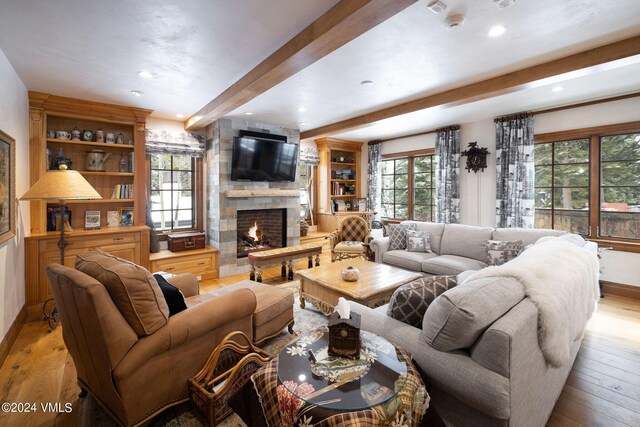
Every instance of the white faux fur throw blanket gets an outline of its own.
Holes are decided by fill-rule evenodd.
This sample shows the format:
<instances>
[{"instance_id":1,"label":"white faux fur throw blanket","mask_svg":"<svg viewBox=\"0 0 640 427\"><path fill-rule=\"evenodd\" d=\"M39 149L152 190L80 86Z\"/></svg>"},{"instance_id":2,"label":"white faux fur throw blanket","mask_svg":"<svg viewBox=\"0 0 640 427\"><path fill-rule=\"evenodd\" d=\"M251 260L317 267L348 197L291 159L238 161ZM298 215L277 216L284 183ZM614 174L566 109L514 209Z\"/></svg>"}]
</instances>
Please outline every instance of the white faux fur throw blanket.
<instances>
[{"instance_id":1,"label":"white faux fur throw blanket","mask_svg":"<svg viewBox=\"0 0 640 427\"><path fill-rule=\"evenodd\" d=\"M599 298L598 267L597 255L557 237L543 237L516 258L503 265L485 268L473 274L465 281L483 277L514 277L524 286L525 293L538 308L538 339L541 351L548 365L559 368L570 360L570 347L574 340L582 337L585 326L596 307Z\"/></svg>"}]
</instances>

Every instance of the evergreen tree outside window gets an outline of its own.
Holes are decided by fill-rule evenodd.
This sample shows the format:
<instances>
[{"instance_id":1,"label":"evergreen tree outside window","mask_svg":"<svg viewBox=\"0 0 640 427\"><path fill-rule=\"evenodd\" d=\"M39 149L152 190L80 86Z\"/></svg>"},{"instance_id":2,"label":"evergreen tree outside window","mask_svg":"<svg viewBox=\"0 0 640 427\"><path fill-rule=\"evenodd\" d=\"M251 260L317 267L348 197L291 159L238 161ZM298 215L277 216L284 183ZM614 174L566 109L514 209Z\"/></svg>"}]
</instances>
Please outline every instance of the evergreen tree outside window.
<instances>
[{"instance_id":1,"label":"evergreen tree outside window","mask_svg":"<svg viewBox=\"0 0 640 427\"><path fill-rule=\"evenodd\" d=\"M412 155L405 157L382 160L381 174L382 180L381 192L382 208L381 216L386 219L401 220L433 221L435 214L435 176L434 157L432 153L425 155Z\"/></svg>"},{"instance_id":2,"label":"evergreen tree outside window","mask_svg":"<svg viewBox=\"0 0 640 427\"><path fill-rule=\"evenodd\" d=\"M624 250L640 250L633 241L640 241L640 123L634 122L588 129L567 131L537 136L534 154L536 172L535 185L536 203L535 228L551 228L573 232ZM564 140L560 137L570 135L574 138Z\"/></svg>"}]
</instances>

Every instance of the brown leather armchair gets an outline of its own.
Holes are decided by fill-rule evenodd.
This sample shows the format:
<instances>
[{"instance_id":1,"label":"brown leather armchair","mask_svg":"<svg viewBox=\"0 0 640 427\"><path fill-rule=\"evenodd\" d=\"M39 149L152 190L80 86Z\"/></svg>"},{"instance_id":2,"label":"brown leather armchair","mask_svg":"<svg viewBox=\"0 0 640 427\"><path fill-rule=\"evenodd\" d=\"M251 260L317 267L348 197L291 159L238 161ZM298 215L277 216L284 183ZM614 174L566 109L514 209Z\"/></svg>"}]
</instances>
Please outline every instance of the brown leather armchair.
<instances>
[{"instance_id":1,"label":"brown leather armchair","mask_svg":"<svg viewBox=\"0 0 640 427\"><path fill-rule=\"evenodd\" d=\"M241 289L226 295L197 296L199 291L197 279L191 274L176 276L169 281L182 290L189 308L169 318L166 324L152 334L139 338L117 308L106 289L100 282L77 270L57 264L47 266L47 274L60 315L64 341L73 359L77 371L78 383L82 390L90 392L111 416L123 425L130 426L144 423L163 410L188 399L187 381L201 369L211 352L227 334L239 330L252 339L252 316L256 307L256 296L248 289Z\"/></svg>"}]
</instances>

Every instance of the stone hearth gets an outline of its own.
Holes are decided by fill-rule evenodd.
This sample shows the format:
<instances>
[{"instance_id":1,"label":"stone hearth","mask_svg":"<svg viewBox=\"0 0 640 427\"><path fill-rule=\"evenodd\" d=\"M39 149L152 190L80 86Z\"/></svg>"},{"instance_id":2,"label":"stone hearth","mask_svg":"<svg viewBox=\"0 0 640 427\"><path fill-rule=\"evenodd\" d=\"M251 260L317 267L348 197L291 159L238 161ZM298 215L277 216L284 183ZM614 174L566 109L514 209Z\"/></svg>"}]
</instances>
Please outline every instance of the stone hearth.
<instances>
[{"instance_id":1,"label":"stone hearth","mask_svg":"<svg viewBox=\"0 0 640 427\"><path fill-rule=\"evenodd\" d=\"M207 127L206 165L207 187L207 219L209 244L219 249L219 275L223 277L249 271L248 258L237 258L237 210L286 209L286 246L296 245L300 243L300 204L299 197L295 197L299 188L298 170L296 182L238 182L230 181L233 137L238 136L241 129L288 136L288 142L299 144L299 130L284 128L280 126L239 119L220 119Z\"/></svg>"}]
</instances>

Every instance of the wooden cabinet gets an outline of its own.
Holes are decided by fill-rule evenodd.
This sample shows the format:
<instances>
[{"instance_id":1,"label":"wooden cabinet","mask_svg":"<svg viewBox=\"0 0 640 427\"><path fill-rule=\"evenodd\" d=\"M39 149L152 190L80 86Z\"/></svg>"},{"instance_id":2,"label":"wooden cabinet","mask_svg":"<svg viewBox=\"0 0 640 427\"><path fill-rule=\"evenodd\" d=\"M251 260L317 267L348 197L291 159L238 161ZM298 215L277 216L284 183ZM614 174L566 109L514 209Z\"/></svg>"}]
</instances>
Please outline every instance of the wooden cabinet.
<instances>
[{"instance_id":1,"label":"wooden cabinet","mask_svg":"<svg viewBox=\"0 0 640 427\"><path fill-rule=\"evenodd\" d=\"M319 151L320 160L317 171L317 210L316 214L319 231L334 231L337 225L333 212L340 211L358 210L358 201L362 198L360 185L361 177L361 156L362 142L342 140L333 138L320 138L315 141Z\"/></svg>"},{"instance_id":2,"label":"wooden cabinet","mask_svg":"<svg viewBox=\"0 0 640 427\"><path fill-rule=\"evenodd\" d=\"M86 201L78 200L67 201L67 207L71 212L71 225L74 230L65 236L70 244L65 251L65 265L74 266L76 254L98 248L146 267L149 267L149 230L146 226L146 182L145 141L146 121L151 111L132 107L111 105L62 97L36 92L29 92L30 170L30 186L38 181L52 165L60 150L71 162L71 169L79 171L84 177L101 195L103 199ZM26 238L26 299L30 313L50 297L45 272L45 266L52 262L60 263L59 250L57 246L60 231L47 231L48 212L57 206L57 202L32 201L30 208L31 233ZM117 211L119 207L133 209L133 227L107 227L107 211ZM87 170L87 151L98 149L110 154L102 171ZM82 134L86 129L93 132L92 141L60 139L46 131L63 131L71 133L76 127ZM100 211L100 230L84 230L86 211ZM108 133L121 137L123 144L96 142L96 132L101 129L106 138ZM122 194L122 198L114 198L114 188L125 183L133 191L130 195ZM126 167L121 169L120 160L126 160Z\"/></svg>"},{"instance_id":3,"label":"wooden cabinet","mask_svg":"<svg viewBox=\"0 0 640 427\"><path fill-rule=\"evenodd\" d=\"M218 277L218 269L217 265L218 253L217 249L209 247L202 249L198 249L180 252L172 252L168 250L164 250L150 255L151 272L155 272L162 271L174 274L188 273L193 273L201 280L213 279Z\"/></svg>"},{"instance_id":4,"label":"wooden cabinet","mask_svg":"<svg viewBox=\"0 0 640 427\"><path fill-rule=\"evenodd\" d=\"M145 226L134 226L132 227L116 227L90 231L73 232L66 234L65 238L69 244L66 248L64 265L74 268L76 255L98 248L147 268L149 267L148 253L149 249L149 229ZM50 232L42 234L26 236L25 240L26 250L26 300L31 320L41 315L40 307L43 302L52 297L46 275L46 265L53 263L60 263L60 251L57 245L59 238L59 232Z\"/></svg>"}]
</instances>

